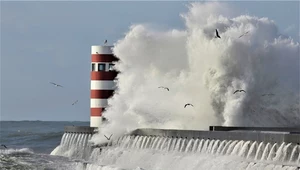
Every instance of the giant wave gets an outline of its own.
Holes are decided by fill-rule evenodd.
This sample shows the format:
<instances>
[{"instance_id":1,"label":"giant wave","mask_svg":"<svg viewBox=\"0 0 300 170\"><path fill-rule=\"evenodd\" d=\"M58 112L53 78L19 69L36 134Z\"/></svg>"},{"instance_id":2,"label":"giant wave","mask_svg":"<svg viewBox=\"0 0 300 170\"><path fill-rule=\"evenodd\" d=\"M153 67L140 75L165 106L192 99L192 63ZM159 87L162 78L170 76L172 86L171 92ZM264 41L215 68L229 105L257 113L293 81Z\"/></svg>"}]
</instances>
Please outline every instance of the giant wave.
<instances>
[{"instance_id":1,"label":"giant wave","mask_svg":"<svg viewBox=\"0 0 300 170\"><path fill-rule=\"evenodd\" d=\"M108 100L109 106L104 114L110 122L101 127L100 135L96 135L92 140L96 143L106 140L102 134L116 134L112 137L117 138L119 134L138 128L199 129L206 129L210 125L243 126L294 126L300 123L299 96L299 43L279 32L275 22L271 19L245 15L233 16L231 7L223 3L215 2L209 3L191 3L188 12L181 15L185 22L186 28L182 30L173 29L169 30L159 30L152 27L148 24L142 24L132 25L124 38L118 41L113 49L114 54L121 60L115 66L120 73L117 78L118 88L112 98ZM215 28L220 32L221 39L214 38ZM247 93L232 94L237 89L244 89ZM193 103L194 107L183 108L184 104L189 102ZM170 92L158 88L160 86L169 86ZM250 32L241 37L245 32Z\"/></svg>"}]
</instances>

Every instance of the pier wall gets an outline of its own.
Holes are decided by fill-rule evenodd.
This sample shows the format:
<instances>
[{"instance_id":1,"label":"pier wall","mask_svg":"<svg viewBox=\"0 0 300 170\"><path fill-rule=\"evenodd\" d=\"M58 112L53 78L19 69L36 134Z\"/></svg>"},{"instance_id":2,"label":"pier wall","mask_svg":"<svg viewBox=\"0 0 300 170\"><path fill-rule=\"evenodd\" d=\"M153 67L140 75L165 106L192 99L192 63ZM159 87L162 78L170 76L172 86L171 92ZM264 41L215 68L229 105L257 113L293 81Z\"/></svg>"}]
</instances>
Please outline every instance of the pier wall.
<instances>
[{"instance_id":1,"label":"pier wall","mask_svg":"<svg viewBox=\"0 0 300 170\"><path fill-rule=\"evenodd\" d=\"M300 144L300 128L296 127L289 127L285 128L275 127L234 127L214 126L210 126L210 131L188 130L164 129L150 129L146 128L142 129L137 129L129 133L128 135L151 136L157 136L177 138L191 138L208 139L229 140L246 140L262 142L283 143L281 142ZM82 133L93 134L97 132L97 128L86 126L65 126L65 133Z\"/></svg>"},{"instance_id":2,"label":"pier wall","mask_svg":"<svg viewBox=\"0 0 300 170\"><path fill-rule=\"evenodd\" d=\"M230 140L237 140L265 142L280 143L284 142L289 143L294 143L299 144L300 142L300 134L298 133L293 133L281 131L225 131L207 131L185 130L162 129L161 129L136 129L130 133L130 135L149 136L157 136L177 138L188 138L186 139L192 138L207 139Z\"/></svg>"}]
</instances>

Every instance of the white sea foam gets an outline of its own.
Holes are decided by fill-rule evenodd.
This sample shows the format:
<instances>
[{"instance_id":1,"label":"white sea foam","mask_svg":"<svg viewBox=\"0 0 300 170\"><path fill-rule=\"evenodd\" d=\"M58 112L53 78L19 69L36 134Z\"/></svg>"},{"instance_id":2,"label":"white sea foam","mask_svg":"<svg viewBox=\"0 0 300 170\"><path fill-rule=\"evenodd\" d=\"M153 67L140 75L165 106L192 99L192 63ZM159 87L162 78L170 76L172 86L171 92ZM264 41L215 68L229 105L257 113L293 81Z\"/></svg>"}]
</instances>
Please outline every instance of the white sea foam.
<instances>
[{"instance_id":1,"label":"white sea foam","mask_svg":"<svg viewBox=\"0 0 300 170\"><path fill-rule=\"evenodd\" d=\"M130 130L143 127L158 128L197 129L207 129L209 125L263 126L291 126L299 124L300 119L299 104L299 43L289 38L284 38L278 30L275 22L267 18L260 18L246 15L232 16L232 8L217 2L212 3L192 3L187 13L181 15L185 22L186 30L157 30L148 25L132 25L125 37L117 42L113 50L114 54L120 58L120 62L116 63L116 69L120 71L118 78L118 89L113 97L109 101L109 106L104 115L110 121L101 128L100 135L94 137L92 141L96 143L106 142L103 134L114 134L113 139ZM244 89L247 93L232 94L237 89ZM218 29L221 39L214 38L216 28ZM170 87L170 91L158 88L160 86ZM187 103L192 103L194 107L182 107ZM250 32L241 38L237 38L248 31ZM270 93L275 94L262 96Z\"/></svg>"}]
</instances>

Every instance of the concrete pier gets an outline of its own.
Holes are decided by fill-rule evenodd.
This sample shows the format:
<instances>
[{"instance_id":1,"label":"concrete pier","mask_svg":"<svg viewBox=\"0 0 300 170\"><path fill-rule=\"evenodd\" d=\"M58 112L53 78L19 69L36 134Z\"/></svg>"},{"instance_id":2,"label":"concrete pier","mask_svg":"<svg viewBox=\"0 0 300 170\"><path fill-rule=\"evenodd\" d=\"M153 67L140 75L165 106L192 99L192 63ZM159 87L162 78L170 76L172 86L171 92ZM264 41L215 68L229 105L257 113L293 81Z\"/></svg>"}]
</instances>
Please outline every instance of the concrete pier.
<instances>
[{"instance_id":1,"label":"concrete pier","mask_svg":"<svg viewBox=\"0 0 300 170\"><path fill-rule=\"evenodd\" d=\"M64 128L64 132L67 133L79 133L92 134L96 133L97 128L93 127L85 126L65 126Z\"/></svg>"},{"instance_id":2,"label":"concrete pier","mask_svg":"<svg viewBox=\"0 0 300 170\"><path fill-rule=\"evenodd\" d=\"M281 132L273 131L258 131L260 132L254 131L206 131L184 130L162 129L136 129L130 133L130 135L149 136L157 136L177 138L185 138L189 139L192 138L207 139L230 140L237 140L265 142L278 143L283 143L281 142L300 144L300 134L298 133L292 134L289 132L279 131Z\"/></svg>"},{"instance_id":3,"label":"concrete pier","mask_svg":"<svg viewBox=\"0 0 300 170\"><path fill-rule=\"evenodd\" d=\"M234 127L214 126L210 126L210 131L186 130L164 129L137 129L129 133L128 135L153 136L159 136L177 138L192 138L207 139L230 140L246 140L262 142L266 142L279 143L283 142L290 143L300 144L300 127ZM86 126L65 126L64 133L78 133L93 134L97 133L97 128Z\"/></svg>"},{"instance_id":4,"label":"concrete pier","mask_svg":"<svg viewBox=\"0 0 300 170\"><path fill-rule=\"evenodd\" d=\"M261 131L278 132L285 132L296 133L300 133L300 126L298 127L243 127L225 126L210 126L209 129L211 131Z\"/></svg>"}]
</instances>

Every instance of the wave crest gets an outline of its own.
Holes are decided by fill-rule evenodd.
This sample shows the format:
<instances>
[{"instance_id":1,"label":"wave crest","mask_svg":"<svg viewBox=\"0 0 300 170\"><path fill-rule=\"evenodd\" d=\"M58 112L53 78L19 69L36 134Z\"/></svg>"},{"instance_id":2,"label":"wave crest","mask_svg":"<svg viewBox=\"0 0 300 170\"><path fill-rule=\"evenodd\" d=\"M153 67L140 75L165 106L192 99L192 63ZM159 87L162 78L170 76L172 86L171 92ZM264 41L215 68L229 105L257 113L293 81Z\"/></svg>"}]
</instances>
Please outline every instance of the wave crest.
<instances>
[{"instance_id":1,"label":"wave crest","mask_svg":"<svg viewBox=\"0 0 300 170\"><path fill-rule=\"evenodd\" d=\"M299 103L299 43L285 37L279 32L275 22L267 18L259 18L247 15L232 17L224 7L220 3L192 3L187 13L182 15L186 24L186 30L157 31L146 25L136 25L131 27L124 39L118 41L113 50L115 55L120 58L120 62L116 63L116 68L121 72L118 76L118 89L113 97L108 102L110 106L104 114L110 122L104 126L100 133L109 134L114 133L116 138L120 134L133 129L142 127L157 128L194 129L207 129L209 125L246 126L290 126L297 125L300 120ZM105 140L102 134L94 137L94 142ZM220 32L221 39L214 38L215 28ZM237 89L244 89L247 93L232 94ZM165 91L156 87L165 86L169 87L171 91ZM183 108L185 103L192 103L194 107ZM217 10L221 6L225 11ZM265 95L271 93L275 95Z\"/></svg>"}]
</instances>

